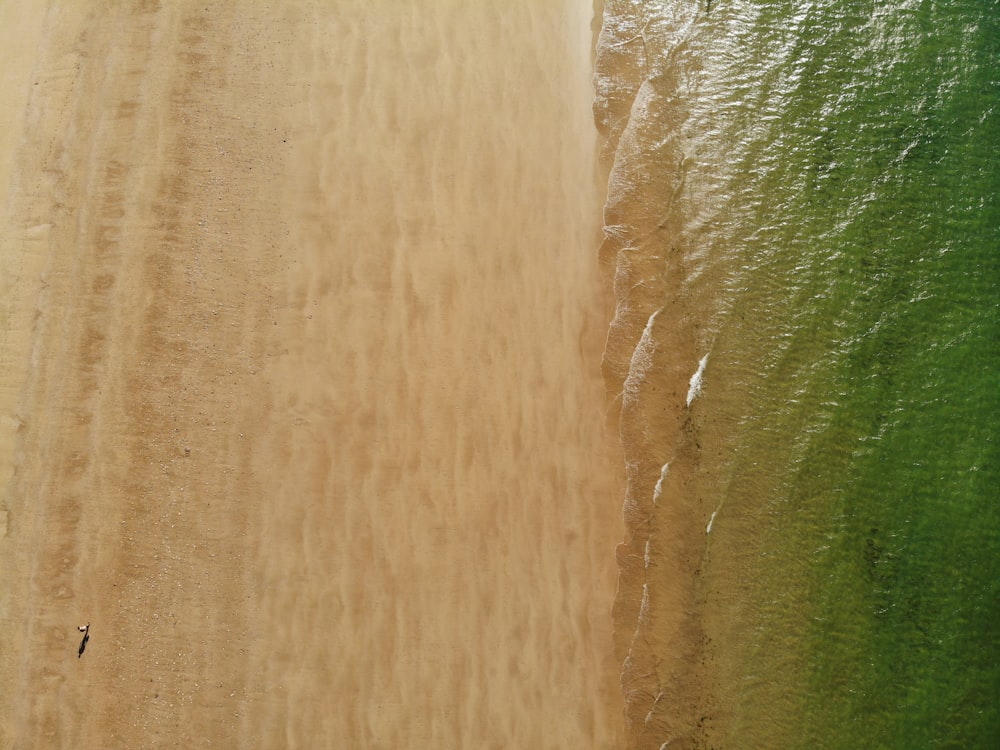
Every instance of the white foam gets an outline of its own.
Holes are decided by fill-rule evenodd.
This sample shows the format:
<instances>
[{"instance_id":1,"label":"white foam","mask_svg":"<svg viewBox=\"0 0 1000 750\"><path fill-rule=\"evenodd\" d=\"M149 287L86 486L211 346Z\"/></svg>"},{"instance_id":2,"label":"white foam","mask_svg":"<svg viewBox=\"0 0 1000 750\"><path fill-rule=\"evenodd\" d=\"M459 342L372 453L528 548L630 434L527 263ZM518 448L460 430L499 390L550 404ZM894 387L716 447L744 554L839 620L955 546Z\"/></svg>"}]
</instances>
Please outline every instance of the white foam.
<instances>
[{"instance_id":1,"label":"white foam","mask_svg":"<svg viewBox=\"0 0 1000 750\"><path fill-rule=\"evenodd\" d=\"M706 529L706 534L711 534L712 527L718 511L714 511L711 515L708 523Z\"/></svg>"},{"instance_id":2,"label":"white foam","mask_svg":"<svg viewBox=\"0 0 1000 750\"><path fill-rule=\"evenodd\" d=\"M655 486L652 500L654 505L656 505L660 496L661 496L663 488L663 483L668 473L669 467L669 463L665 463L661 469L660 476Z\"/></svg>"},{"instance_id":3,"label":"white foam","mask_svg":"<svg viewBox=\"0 0 1000 750\"><path fill-rule=\"evenodd\" d=\"M686 401L686 406L690 407L694 399L700 395L702 388L703 375L710 355L706 354L700 361L696 371L692 376L689 383L689 388Z\"/></svg>"},{"instance_id":4,"label":"white foam","mask_svg":"<svg viewBox=\"0 0 1000 750\"><path fill-rule=\"evenodd\" d=\"M650 604L649 597L649 586L648 582L643 584L643 592L640 607L639 618L640 628L642 623L648 622Z\"/></svg>"},{"instance_id":5,"label":"white foam","mask_svg":"<svg viewBox=\"0 0 1000 750\"><path fill-rule=\"evenodd\" d=\"M642 384L645 380L647 372L653 367L653 355L656 349L656 343L652 331L655 320L660 311L660 309L650 315L643 333L632 354L630 362L628 375L623 384L623 400L625 404L632 403L637 398Z\"/></svg>"}]
</instances>

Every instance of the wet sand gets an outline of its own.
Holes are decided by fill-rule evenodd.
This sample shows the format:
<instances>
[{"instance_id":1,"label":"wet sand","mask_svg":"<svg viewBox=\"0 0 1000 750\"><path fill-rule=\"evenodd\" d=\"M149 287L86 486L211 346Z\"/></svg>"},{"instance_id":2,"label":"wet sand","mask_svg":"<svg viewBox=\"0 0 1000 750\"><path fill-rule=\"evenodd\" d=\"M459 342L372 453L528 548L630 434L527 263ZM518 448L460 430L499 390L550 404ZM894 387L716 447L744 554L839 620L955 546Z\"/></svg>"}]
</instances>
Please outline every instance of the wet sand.
<instances>
[{"instance_id":1,"label":"wet sand","mask_svg":"<svg viewBox=\"0 0 1000 750\"><path fill-rule=\"evenodd\" d=\"M621 539L620 473L607 442L599 361L607 319L596 263L600 209L590 109L590 9L533 2L324 3L300 1L233 9L196 3L134 2L114 9L87 2L7 5L17 23L0 23L3 109L13 115L0 133L3 203L0 394L1 574L0 745L11 748L112 747L617 747L621 742L621 703L609 615L615 588L615 544ZM79 626L90 621L90 641L78 658Z\"/></svg>"}]
</instances>

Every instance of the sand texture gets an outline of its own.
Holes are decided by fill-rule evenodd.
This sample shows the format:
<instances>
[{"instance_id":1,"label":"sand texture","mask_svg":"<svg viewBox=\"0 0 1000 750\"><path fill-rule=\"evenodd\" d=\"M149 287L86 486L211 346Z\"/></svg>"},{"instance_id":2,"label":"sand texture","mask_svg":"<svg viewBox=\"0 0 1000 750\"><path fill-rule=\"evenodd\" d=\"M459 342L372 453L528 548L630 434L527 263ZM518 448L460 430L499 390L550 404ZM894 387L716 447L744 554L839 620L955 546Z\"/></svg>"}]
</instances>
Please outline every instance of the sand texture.
<instances>
[{"instance_id":1,"label":"sand texture","mask_svg":"<svg viewBox=\"0 0 1000 750\"><path fill-rule=\"evenodd\" d=\"M0 633L0 748L610 748L621 743L621 707L610 620L621 526L619 476L607 444L599 360L606 320L595 266L600 207L590 115L590 10L556 2L318 2L230 3L21 1L0 8L0 183L5 187L0 255ZM80 656L77 626L90 621L91 638Z\"/></svg>"}]
</instances>

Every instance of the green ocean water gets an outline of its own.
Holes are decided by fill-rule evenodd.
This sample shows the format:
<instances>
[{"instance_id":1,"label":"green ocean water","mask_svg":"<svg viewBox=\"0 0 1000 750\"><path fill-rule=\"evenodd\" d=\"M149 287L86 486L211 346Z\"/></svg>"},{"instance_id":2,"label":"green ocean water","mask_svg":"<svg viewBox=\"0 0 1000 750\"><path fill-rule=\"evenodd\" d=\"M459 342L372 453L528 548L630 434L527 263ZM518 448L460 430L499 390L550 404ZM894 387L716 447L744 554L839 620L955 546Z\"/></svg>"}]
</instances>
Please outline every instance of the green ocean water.
<instances>
[{"instance_id":1,"label":"green ocean water","mask_svg":"<svg viewBox=\"0 0 1000 750\"><path fill-rule=\"evenodd\" d=\"M1000 3L981 0L764 2L715 0L710 4L612 3L620 48L641 40L633 79L649 87L643 168L629 190L675 218L671 238L655 240L688 253L681 290L692 299L715 295L694 339L710 357L694 415L704 422L702 475L697 487L714 514L703 569L703 604L716 614L706 629L719 645L719 706L700 742L721 748L1000 748L1000 469L997 428L1000 406ZM621 97L644 91L620 79ZM618 155L618 182L627 174Z\"/></svg>"}]
</instances>

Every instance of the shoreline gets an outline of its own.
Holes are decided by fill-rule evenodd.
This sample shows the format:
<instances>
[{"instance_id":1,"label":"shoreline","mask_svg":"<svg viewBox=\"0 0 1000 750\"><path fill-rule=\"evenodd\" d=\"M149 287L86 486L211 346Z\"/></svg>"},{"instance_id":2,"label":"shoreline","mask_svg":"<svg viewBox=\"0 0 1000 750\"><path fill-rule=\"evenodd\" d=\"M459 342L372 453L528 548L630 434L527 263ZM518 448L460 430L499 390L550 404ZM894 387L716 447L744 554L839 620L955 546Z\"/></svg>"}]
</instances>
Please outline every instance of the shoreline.
<instances>
[{"instance_id":1,"label":"shoreline","mask_svg":"<svg viewBox=\"0 0 1000 750\"><path fill-rule=\"evenodd\" d=\"M658 749L665 744L697 748L710 741L715 724L725 715L713 660L724 656L725 644L710 643L705 605L705 580L710 528L716 509L705 482L721 464L703 446L703 434L716 432L717 425L706 424L701 387L710 395L712 378L710 322L716 313L712 282L704 279L688 230L685 207L675 200L684 184L685 152L674 124L685 121L685 70L664 67L656 52L670 23L629 16L630 8L607 3L605 29L597 45L595 119L602 136L602 160L608 175L605 240L599 253L617 302L609 331L603 366L607 394L620 409L618 426L627 474L624 508L625 536L617 551L619 574L614 613L616 653L621 666L629 747ZM642 139L649 131L670 134L653 146ZM683 63L694 68L698 61L694 58Z\"/></svg>"}]
</instances>

